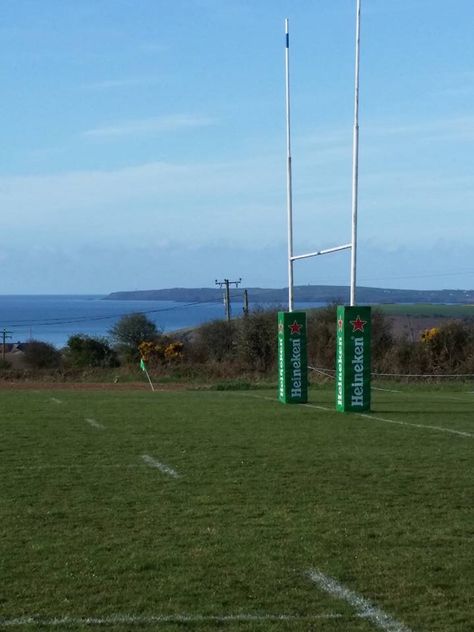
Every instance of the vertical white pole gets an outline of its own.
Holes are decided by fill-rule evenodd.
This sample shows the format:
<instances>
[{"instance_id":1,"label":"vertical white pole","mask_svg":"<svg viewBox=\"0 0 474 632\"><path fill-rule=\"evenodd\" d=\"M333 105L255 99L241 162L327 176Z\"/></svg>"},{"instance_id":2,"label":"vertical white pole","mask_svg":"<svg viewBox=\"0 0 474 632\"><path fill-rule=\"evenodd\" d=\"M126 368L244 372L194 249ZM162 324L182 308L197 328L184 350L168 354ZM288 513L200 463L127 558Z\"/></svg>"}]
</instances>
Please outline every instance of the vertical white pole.
<instances>
[{"instance_id":1,"label":"vertical white pole","mask_svg":"<svg viewBox=\"0 0 474 632\"><path fill-rule=\"evenodd\" d=\"M285 57L286 115L286 130L287 152L287 204L288 226L288 312L293 311L293 253L293 238L292 215L292 175L291 152L290 127L290 91L289 68L289 20L285 18L285 32L286 40Z\"/></svg>"},{"instance_id":2,"label":"vertical white pole","mask_svg":"<svg viewBox=\"0 0 474 632\"><path fill-rule=\"evenodd\" d=\"M360 55L360 20L361 0L356 0L356 34L355 57L355 85L354 108L353 147L352 189L352 212L351 265L350 296L350 306L355 305L356 301L357 269L357 222L358 200L358 170L359 148L359 77Z\"/></svg>"}]
</instances>

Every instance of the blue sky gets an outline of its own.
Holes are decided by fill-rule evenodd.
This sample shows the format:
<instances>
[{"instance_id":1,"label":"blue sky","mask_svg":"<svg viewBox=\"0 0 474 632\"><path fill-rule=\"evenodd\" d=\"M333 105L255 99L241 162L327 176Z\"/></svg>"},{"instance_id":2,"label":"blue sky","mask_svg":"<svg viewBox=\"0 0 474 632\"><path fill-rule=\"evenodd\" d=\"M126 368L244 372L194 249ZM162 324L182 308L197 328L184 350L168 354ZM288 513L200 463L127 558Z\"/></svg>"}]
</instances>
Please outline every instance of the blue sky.
<instances>
[{"instance_id":1,"label":"blue sky","mask_svg":"<svg viewBox=\"0 0 474 632\"><path fill-rule=\"evenodd\" d=\"M244 286L286 287L285 113L284 108L284 18L290 18L295 254L350 242L355 0L42 0L3 0L0 33L2 97L2 151L0 155L0 202L3 238L0 245L0 293L105 293L116 290L214 285L214 279L242 277ZM474 3L470 0L363 0L360 86L359 285L414 288L474 288ZM345 252L295 263L295 284L349 284L349 254Z\"/></svg>"}]
</instances>

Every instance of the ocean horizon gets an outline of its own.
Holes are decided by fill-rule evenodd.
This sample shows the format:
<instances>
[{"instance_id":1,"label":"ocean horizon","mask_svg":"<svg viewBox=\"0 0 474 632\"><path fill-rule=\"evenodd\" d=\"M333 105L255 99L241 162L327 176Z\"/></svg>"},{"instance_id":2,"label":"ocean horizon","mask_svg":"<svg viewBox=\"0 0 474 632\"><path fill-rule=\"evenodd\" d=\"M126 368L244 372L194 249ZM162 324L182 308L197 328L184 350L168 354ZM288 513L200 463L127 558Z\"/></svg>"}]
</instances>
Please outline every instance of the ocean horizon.
<instances>
[{"instance_id":1,"label":"ocean horizon","mask_svg":"<svg viewBox=\"0 0 474 632\"><path fill-rule=\"evenodd\" d=\"M33 339L50 343L60 348L65 346L69 337L75 334L81 334L96 337L108 337L109 331L119 319L125 315L138 312L143 313L161 330L167 333L187 328L195 327L201 324L225 317L223 301L196 303L187 303L171 301L139 300L104 300L108 295L86 294L56 295L52 294L40 295L10 295L0 295L0 331L7 330L7 343L26 342ZM243 303L236 298L231 304L233 317L243 315ZM322 306L324 303L305 304L305 308ZM276 307L276 305L265 304L258 307Z\"/></svg>"}]
</instances>

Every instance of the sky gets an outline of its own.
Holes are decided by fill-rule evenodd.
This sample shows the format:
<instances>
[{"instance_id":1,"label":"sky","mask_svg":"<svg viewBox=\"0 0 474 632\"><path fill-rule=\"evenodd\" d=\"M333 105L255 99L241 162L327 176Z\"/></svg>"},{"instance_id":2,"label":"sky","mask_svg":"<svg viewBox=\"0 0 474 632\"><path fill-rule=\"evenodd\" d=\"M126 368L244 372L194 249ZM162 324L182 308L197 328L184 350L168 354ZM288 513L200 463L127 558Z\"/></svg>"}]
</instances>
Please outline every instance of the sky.
<instances>
[{"instance_id":1,"label":"sky","mask_svg":"<svg viewBox=\"0 0 474 632\"><path fill-rule=\"evenodd\" d=\"M301 254L348 243L351 238L351 190L354 77L355 0L30 0L3 0L0 33L1 102L0 205L0 294L105 293L122 290L215 286L215 280L242 278L242 287L287 287L286 135L285 128L284 19L289 18L293 179L294 253ZM470 0L362 0L361 29L358 285L418 289L474 289L474 3ZM295 284L349 284L350 255L347 251L295 262Z\"/></svg>"}]
</instances>

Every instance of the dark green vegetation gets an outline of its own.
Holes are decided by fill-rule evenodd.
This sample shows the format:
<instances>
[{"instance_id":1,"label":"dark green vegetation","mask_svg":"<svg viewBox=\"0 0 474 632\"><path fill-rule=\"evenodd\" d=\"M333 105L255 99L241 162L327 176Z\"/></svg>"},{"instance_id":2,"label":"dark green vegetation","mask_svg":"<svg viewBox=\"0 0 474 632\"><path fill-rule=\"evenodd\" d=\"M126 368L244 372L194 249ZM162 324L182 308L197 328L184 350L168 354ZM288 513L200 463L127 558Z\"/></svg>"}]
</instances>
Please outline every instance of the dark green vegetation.
<instances>
[{"instance_id":1,"label":"dark green vegetation","mask_svg":"<svg viewBox=\"0 0 474 632\"><path fill-rule=\"evenodd\" d=\"M65 362L71 366L76 368L89 367L103 367L101 368L115 367L119 365L118 355L115 350L111 348L107 340L78 334L70 337L66 348L63 353Z\"/></svg>"},{"instance_id":2,"label":"dark green vegetation","mask_svg":"<svg viewBox=\"0 0 474 632\"><path fill-rule=\"evenodd\" d=\"M204 324L193 330L164 334L142 314L132 314L122 318L112 330L116 344L82 335L72 336L61 353L45 343L25 343L25 367L0 367L0 377L7 379L39 379L42 368L45 379L108 381L116 378L128 380L137 378L139 361L142 356L155 380L170 379L205 383L223 379L274 380L276 376L277 344L277 311L254 310L248 315L228 322L220 320ZM372 371L379 374L474 375L474 318L454 318L457 307L451 307L451 318L410 317L402 318L386 308L372 310ZM307 311L308 359L310 366L330 374L335 369L336 306L329 306ZM473 308L465 306L459 313L466 315ZM313 372L313 380L322 373Z\"/></svg>"},{"instance_id":3,"label":"dark green vegetation","mask_svg":"<svg viewBox=\"0 0 474 632\"><path fill-rule=\"evenodd\" d=\"M140 356L138 348L140 343L153 340L158 337L159 333L155 323L148 319L144 314L138 313L134 313L124 316L113 326L109 333L116 346L124 352L125 356L136 361Z\"/></svg>"},{"instance_id":4,"label":"dark green vegetation","mask_svg":"<svg viewBox=\"0 0 474 632\"><path fill-rule=\"evenodd\" d=\"M1 392L0 503L0 628L15 630L84 630L98 627L123 632L134 629L177 630L369 632L380 628L369 618L359 618L356 607L323 591L307 575L314 568L376 605L399 624L385 630L424 632L467 632L472 629L474 569L473 542L474 446L473 387L465 386L427 389L383 386L389 391L374 390L374 412L370 417L336 414L332 389L313 389L310 406L285 406L274 401L275 392L77 392L71 391ZM178 478L145 462L144 455L176 471ZM295 617L287 621L270 618L280 615Z\"/></svg>"},{"instance_id":5,"label":"dark green vegetation","mask_svg":"<svg viewBox=\"0 0 474 632\"><path fill-rule=\"evenodd\" d=\"M378 307L384 314L392 316L409 316L413 318L439 318L474 319L474 305L460 305L422 304L410 305L404 304L392 304L388 305L379 305Z\"/></svg>"},{"instance_id":6,"label":"dark green vegetation","mask_svg":"<svg viewBox=\"0 0 474 632\"><path fill-rule=\"evenodd\" d=\"M474 290L411 290L364 287L358 287L358 303L374 305L381 303L474 303ZM113 292L105 299L120 300L168 300L186 302L208 302L222 301L222 291L216 288L173 288L169 289ZM349 303L349 286L314 285L294 286L294 297L296 302ZM258 304L275 303L287 304L288 298L288 288L277 289L259 288L248 288L250 304L254 306ZM236 290L232 293L236 300L242 296L242 290Z\"/></svg>"}]
</instances>

